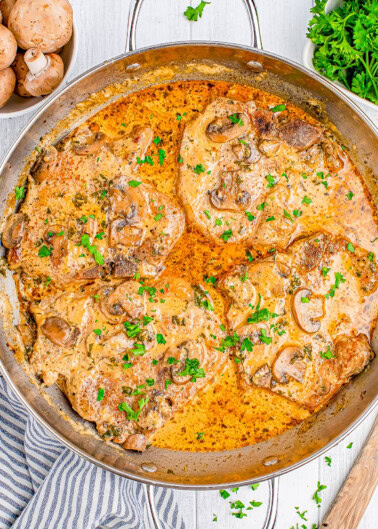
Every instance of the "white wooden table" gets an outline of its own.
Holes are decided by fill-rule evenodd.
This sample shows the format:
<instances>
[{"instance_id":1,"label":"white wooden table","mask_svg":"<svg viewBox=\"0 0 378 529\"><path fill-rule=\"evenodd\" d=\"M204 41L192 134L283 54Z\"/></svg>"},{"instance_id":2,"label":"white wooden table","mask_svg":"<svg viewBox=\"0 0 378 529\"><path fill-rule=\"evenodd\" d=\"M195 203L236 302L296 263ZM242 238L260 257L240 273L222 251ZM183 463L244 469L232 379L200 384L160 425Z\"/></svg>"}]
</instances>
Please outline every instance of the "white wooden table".
<instances>
[{"instance_id":1,"label":"white wooden table","mask_svg":"<svg viewBox=\"0 0 378 529\"><path fill-rule=\"evenodd\" d=\"M327 454L332 460L331 468L325 463L324 456L280 478L278 513L275 529L301 528L303 524L309 529L318 524L332 502L361 448L374 420L374 411L353 433ZM249 24L242 0L211 0L213 4L206 6L203 18L197 22L190 22L182 15L187 5L197 6L200 0L146 0L141 12L137 35L137 47L164 42L180 40L214 40L250 44L250 33ZM268 494L267 484L263 483L255 492L249 487L240 490L227 500L221 498L219 492L174 492L188 529L248 529L263 527ZM79 50L77 62L72 72L72 78L94 65L124 52L129 0L71 0L79 30ZM312 0L256 0L260 21L264 49L271 51L300 62L305 36ZM0 120L0 160L32 116L28 115L18 118ZM247 505L252 499L264 502L261 506L250 511L245 519L237 519L231 515L229 499L240 499ZM376 529L378 525L378 495L377 490L360 524L358 529ZM319 509L312 498L318 481L328 487L321 494L323 500ZM299 506L300 512L307 511L305 517L308 521L301 519L294 508ZM377 115L371 116L377 124ZM346 448L353 441L353 448ZM212 522L215 514L218 522Z\"/></svg>"}]
</instances>

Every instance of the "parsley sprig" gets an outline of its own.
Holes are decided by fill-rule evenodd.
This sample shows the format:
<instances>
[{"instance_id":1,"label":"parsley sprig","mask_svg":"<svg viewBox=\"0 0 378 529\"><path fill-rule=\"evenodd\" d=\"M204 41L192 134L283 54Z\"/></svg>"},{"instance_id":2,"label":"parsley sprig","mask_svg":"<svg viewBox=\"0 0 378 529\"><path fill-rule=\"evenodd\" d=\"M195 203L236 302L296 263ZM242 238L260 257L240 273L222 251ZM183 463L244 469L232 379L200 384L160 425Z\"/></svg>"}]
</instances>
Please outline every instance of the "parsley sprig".
<instances>
[{"instance_id":1,"label":"parsley sprig","mask_svg":"<svg viewBox=\"0 0 378 529\"><path fill-rule=\"evenodd\" d=\"M339 82L361 97L378 104L378 60L376 38L377 40L378 22L375 0L350 0L329 13L324 12L328 0L316 0L315 5L311 10L314 16L310 21L307 35L316 46L313 59L314 67L321 73L330 79Z\"/></svg>"},{"instance_id":2,"label":"parsley sprig","mask_svg":"<svg viewBox=\"0 0 378 529\"><path fill-rule=\"evenodd\" d=\"M184 11L184 16L190 21L198 21L198 18L201 18L203 13L205 6L211 4L211 2L206 2L202 0L198 6L196 7L188 6L185 12Z\"/></svg>"}]
</instances>

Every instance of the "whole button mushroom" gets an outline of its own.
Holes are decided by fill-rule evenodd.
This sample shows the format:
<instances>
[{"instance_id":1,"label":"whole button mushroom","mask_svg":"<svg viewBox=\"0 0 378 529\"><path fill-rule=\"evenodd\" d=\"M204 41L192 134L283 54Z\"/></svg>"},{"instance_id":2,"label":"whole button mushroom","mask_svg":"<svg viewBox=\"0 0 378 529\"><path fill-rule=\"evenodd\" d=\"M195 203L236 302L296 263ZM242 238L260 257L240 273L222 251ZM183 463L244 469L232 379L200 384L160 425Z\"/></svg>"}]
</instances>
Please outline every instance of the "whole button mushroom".
<instances>
[{"instance_id":1,"label":"whole button mushroom","mask_svg":"<svg viewBox=\"0 0 378 529\"><path fill-rule=\"evenodd\" d=\"M14 71L10 67L0 71L0 109L5 105L12 95L16 84L16 77Z\"/></svg>"},{"instance_id":2,"label":"whole button mushroom","mask_svg":"<svg viewBox=\"0 0 378 529\"><path fill-rule=\"evenodd\" d=\"M4 24L6 26L8 25L8 21L10 13L14 6L16 2L16 0L0 0L0 23ZM2 17L2 21L1 23L1 19Z\"/></svg>"},{"instance_id":3,"label":"whole button mushroom","mask_svg":"<svg viewBox=\"0 0 378 529\"><path fill-rule=\"evenodd\" d=\"M54 53L46 55L45 56L39 48L31 48L25 53L24 58L25 62L29 69L29 73L25 76L24 85L25 90L33 96L37 97L50 94L60 83L62 81L64 74L64 65L60 56Z\"/></svg>"},{"instance_id":4,"label":"whole button mushroom","mask_svg":"<svg viewBox=\"0 0 378 529\"><path fill-rule=\"evenodd\" d=\"M17 44L16 40L12 34L5 26L0 24L0 70L2 70L9 67L12 63L15 58L17 50Z\"/></svg>"},{"instance_id":5,"label":"whole button mushroom","mask_svg":"<svg viewBox=\"0 0 378 529\"><path fill-rule=\"evenodd\" d=\"M73 13L72 8L68 0L18 0L9 17L8 26L10 30L14 35L20 48L27 49L34 47L39 47L43 53L51 53L56 51L67 43L70 39L72 35Z\"/></svg>"},{"instance_id":6,"label":"whole button mushroom","mask_svg":"<svg viewBox=\"0 0 378 529\"><path fill-rule=\"evenodd\" d=\"M18 52L11 66L16 76L17 82L15 90L16 94L22 97L31 97L31 94L26 90L24 85L24 81L29 70L24 60L24 57L22 53Z\"/></svg>"}]
</instances>

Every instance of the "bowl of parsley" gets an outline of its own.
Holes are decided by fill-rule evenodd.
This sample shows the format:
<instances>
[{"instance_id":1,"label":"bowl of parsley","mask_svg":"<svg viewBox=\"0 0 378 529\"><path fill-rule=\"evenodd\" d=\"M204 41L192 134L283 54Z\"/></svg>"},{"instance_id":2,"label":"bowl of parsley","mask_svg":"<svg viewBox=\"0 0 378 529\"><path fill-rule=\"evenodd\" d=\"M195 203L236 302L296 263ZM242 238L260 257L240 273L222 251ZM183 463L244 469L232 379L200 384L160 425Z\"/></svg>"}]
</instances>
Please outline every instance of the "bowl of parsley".
<instances>
[{"instance_id":1,"label":"bowl of parsley","mask_svg":"<svg viewBox=\"0 0 378 529\"><path fill-rule=\"evenodd\" d=\"M314 16L309 22L307 37L308 39L303 52L303 62L306 67L319 73L336 84L343 92L366 110L374 110L378 113L378 5L376 0L349 0L345 2L341 0L315 0L315 4L311 11Z\"/></svg>"}]
</instances>

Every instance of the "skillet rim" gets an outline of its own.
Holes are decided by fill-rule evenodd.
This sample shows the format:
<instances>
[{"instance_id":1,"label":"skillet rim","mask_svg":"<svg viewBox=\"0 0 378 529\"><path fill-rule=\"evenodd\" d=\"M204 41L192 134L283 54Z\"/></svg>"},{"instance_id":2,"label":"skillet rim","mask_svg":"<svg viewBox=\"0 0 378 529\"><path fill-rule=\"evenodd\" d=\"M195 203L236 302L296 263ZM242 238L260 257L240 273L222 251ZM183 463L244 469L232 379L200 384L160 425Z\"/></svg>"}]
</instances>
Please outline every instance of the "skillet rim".
<instances>
[{"instance_id":1,"label":"skillet rim","mask_svg":"<svg viewBox=\"0 0 378 529\"><path fill-rule=\"evenodd\" d=\"M234 486L242 486L275 478L294 470L310 462L323 454L341 441L358 426L378 407L378 396L376 396L363 412L337 436L324 446L307 457L299 460L293 464L262 476L250 479L239 481L224 482L216 484L211 483L202 485L171 482L136 475L132 472L119 470L112 465L103 463L77 446L57 431L34 409L15 384L0 357L0 371L18 397L31 415L49 431L52 435L78 455L106 470L144 484L184 490L217 490ZM295 61L282 57L277 54L248 46L218 41L180 41L149 46L125 53L119 55L94 66L72 79L65 87L59 90L45 102L21 130L15 143L9 148L0 165L0 177L9 159L16 149L23 138L38 119L42 117L46 109L50 106L63 94L67 92L79 81L108 66L129 57L137 56L145 52L170 48L190 46L224 48L231 50L240 50L254 53L263 57L268 57L293 67L323 85L332 92L348 106L361 118L373 133L378 137L378 129L370 118L350 99L336 86L319 74L308 69Z\"/></svg>"}]
</instances>

